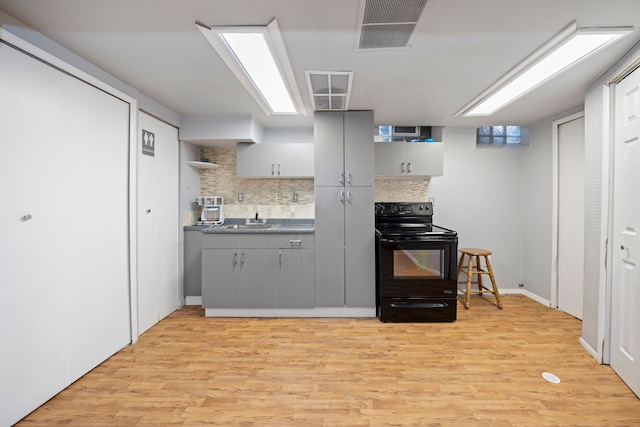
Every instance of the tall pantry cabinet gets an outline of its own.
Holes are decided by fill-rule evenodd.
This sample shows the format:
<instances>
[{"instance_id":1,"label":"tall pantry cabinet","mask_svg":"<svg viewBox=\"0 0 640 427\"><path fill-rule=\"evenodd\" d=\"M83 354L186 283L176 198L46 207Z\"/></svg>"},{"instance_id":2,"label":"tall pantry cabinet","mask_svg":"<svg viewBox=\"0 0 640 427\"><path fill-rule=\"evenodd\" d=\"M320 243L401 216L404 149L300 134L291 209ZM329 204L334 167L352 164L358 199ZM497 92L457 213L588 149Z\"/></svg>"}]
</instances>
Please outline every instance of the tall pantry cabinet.
<instances>
[{"instance_id":1,"label":"tall pantry cabinet","mask_svg":"<svg viewBox=\"0 0 640 427\"><path fill-rule=\"evenodd\" d=\"M315 252L315 307L375 307L374 212L374 174L373 111L350 111L346 112L316 112L314 116L315 222L316 235Z\"/></svg>"}]
</instances>

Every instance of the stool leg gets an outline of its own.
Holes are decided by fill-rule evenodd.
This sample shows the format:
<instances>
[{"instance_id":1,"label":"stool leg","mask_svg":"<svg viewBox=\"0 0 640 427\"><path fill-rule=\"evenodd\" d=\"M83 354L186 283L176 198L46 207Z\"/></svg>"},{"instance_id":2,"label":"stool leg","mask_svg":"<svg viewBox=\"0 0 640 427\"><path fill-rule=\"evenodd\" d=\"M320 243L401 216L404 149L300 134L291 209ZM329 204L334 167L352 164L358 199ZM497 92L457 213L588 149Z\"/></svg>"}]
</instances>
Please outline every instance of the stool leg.
<instances>
[{"instance_id":1,"label":"stool leg","mask_svg":"<svg viewBox=\"0 0 640 427\"><path fill-rule=\"evenodd\" d=\"M493 289L494 294L496 298L497 304L499 309L503 308L498 289L495 280L491 265L488 256L485 256L485 260L489 274Z\"/></svg>"},{"instance_id":2,"label":"stool leg","mask_svg":"<svg viewBox=\"0 0 640 427\"><path fill-rule=\"evenodd\" d=\"M458 284L461 283L460 280L460 276L463 268L465 255L466 254L462 253L458 264L457 275L457 285L456 283L457 289L459 289ZM468 308L467 304L464 300L463 303L465 306L465 308ZM466 296L466 291L465 294Z\"/></svg>"},{"instance_id":3,"label":"stool leg","mask_svg":"<svg viewBox=\"0 0 640 427\"><path fill-rule=\"evenodd\" d=\"M472 267L473 263L473 257L469 255L468 268L468 273L466 290L465 297L465 308L468 309L470 305L471 283L472 283L473 269Z\"/></svg>"},{"instance_id":4,"label":"stool leg","mask_svg":"<svg viewBox=\"0 0 640 427\"><path fill-rule=\"evenodd\" d=\"M476 264L477 280L477 281L479 293L479 296L483 296L482 273L481 274L482 271L480 262L480 258L477 254L475 257Z\"/></svg>"}]
</instances>

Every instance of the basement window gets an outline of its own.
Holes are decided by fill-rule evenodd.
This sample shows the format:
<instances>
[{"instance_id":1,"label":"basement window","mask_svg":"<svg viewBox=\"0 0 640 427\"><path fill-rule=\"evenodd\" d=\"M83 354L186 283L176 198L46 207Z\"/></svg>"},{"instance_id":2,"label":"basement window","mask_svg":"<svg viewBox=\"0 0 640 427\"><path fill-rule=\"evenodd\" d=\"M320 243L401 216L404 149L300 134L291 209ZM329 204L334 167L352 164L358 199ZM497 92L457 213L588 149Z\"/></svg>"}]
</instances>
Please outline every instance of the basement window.
<instances>
[{"instance_id":1,"label":"basement window","mask_svg":"<svg viewBox=\"0 0 640 427\"><path fill-rule=\"evenodd\" d=\"M520 126L507 125L503 126L482 126L477 129L477 135L476 142L478 146L514 146L527 145L528 141L528 133L525 128Z\"/></svg>"}]
</instances>

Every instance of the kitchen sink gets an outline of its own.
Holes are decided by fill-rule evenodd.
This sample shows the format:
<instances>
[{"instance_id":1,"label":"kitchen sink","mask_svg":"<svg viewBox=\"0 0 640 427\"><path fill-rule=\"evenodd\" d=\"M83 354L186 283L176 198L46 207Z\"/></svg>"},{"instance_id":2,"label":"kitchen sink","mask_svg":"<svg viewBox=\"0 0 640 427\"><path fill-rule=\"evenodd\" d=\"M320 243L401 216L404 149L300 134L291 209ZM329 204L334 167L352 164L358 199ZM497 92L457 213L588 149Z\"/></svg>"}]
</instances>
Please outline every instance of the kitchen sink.
<instances>
[{"instance_id":1,"label":"kitchen sink","mask_svg":"<svg viewBox=\"0 0 640 427\"><path fill-rule=\"evenodd\" d=\"M271 229L279 226L281 224L257 223L246 223L244 224L236 224L224 225L223 228L230 229Z\"/></svg>"}]
</instances>

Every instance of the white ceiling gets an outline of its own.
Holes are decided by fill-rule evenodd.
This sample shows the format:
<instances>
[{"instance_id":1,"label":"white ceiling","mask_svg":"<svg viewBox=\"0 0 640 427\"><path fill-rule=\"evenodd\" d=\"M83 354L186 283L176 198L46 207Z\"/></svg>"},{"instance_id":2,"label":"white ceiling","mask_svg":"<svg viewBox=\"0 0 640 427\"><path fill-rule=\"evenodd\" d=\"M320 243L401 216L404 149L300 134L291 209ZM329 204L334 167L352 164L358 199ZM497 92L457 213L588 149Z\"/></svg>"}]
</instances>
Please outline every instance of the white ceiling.
<instances>
[{"instance_id":1,"label":"white ceiling","mask_svg":"<svg viewBox=\"0 0 640 427\"><path fill-rule=\"evenodd\" d=\"M311 105L305 79L306 70L354 70L350 109L373 109L375 124L416 124L468 127L496 124L527 125L583 104L585 87L602 74L640 39L640 0L430 0L426 17L411 48L400 50L356 51L354 47L360 0L0 0L0 9L100 67L180 115L250 114L267 127L286 126L306 127L312 125ZM209 25L265 25L276 17L307 109L307 116L286 117L266 116L231 73L195 26L196 21ZM606 26L635 26L635 31L620 42L579 65L555 80L533 91L492 116L484 118L454 118L454 113L573 20L581 27Z\"/></svg>"}]
</instances>

